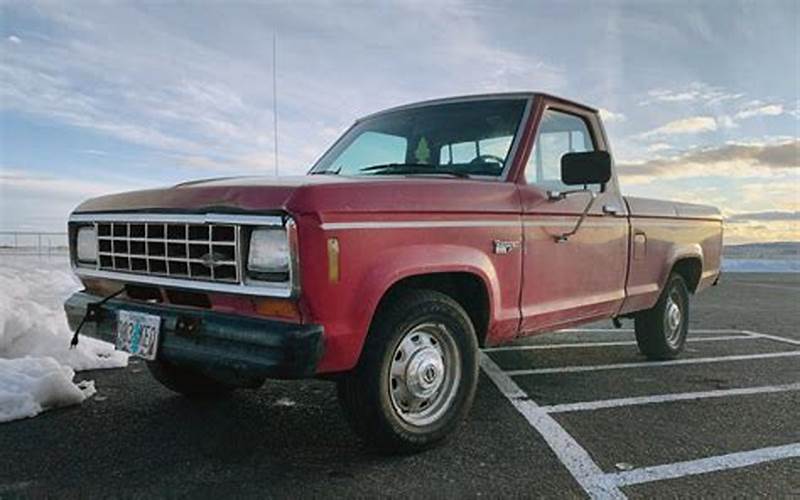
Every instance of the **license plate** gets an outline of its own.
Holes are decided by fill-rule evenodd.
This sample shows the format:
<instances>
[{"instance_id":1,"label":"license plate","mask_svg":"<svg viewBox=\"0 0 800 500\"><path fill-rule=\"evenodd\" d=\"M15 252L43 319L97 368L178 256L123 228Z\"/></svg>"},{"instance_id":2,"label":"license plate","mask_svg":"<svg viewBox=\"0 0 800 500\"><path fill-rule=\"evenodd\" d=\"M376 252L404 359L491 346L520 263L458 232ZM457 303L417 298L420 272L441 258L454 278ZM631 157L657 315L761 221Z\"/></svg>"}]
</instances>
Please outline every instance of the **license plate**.
<instances>
[{"instance_id":1,"label":"license plate","mask_svg":"<svg viewBox=\"0 0 800 500\"><path fill-rule=\"evenodd\" d=\"M119 310L117 320L117 327L116 348L147 360L154 360L156 356L161 320L159 316L129 311Z\"/></svg>"}]
</instances>

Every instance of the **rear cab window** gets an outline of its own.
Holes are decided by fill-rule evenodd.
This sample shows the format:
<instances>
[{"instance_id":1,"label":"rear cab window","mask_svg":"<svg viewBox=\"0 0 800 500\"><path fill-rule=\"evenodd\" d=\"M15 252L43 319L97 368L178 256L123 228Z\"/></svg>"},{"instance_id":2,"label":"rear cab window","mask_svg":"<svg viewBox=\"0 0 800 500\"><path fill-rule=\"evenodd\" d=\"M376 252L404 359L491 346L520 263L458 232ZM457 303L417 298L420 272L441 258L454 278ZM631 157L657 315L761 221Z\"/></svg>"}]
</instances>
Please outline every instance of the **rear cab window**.
<instances>
[{"instance_id":1,"label":"rear cab window","mask_svg":"<svg viewBox=\"0 0 800 500\"><path fill-rule=\"evenodd\" d=\"M439 163L446 164L470 163L485 158L497 158L504 159L507 155L513 141L513 135L508 135L504 136L468 142L461 142L453 144L448 144L441 146L439 156Z\"/></svg>"}]
</instances>

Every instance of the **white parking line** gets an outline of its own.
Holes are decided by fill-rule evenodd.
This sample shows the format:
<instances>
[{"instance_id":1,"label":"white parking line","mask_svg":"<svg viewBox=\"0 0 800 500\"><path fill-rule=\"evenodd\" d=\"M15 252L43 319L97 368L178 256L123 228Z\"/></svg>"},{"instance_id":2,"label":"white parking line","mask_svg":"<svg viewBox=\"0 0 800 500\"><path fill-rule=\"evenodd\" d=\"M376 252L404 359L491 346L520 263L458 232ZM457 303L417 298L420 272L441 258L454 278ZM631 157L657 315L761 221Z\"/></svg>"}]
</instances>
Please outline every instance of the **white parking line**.
<instances>
[{"instance_id":1,"label":"white parking line","mask_svg":"<svg viewBox=\"0 0 800 500\"><path fill-rule=\"evenodd\" d=\"M617 332L626 333L633 333L635 330L631 328L574 328L572 329L562 329L552 333L613 333ZM747 331L734 329L690 329L689 333L690 335L694 333L701 334L717 333L722 334L747 333Z\"/></svg>"},{"instance_id":2,"label":"white parking line","mask_svg":"<svg viewBox=\"0 0 800 500\"><path fill-rule=\"evenodd\" d=\"M539 432L556 455L579 484L591 498L613 498L622 499L626 498L616 485L604 474L588 453L574 438L537 404L485 354L481 354L481 365L484 371L503 394L511 403L526 419L531 426Z\"/></svg>"},{"instance_id":3,"label":"white parking line","mask_svg":"<svg viewBox=\"0 0 800 500\"><path fill-rule=\"evenodd\" d=\"M715 357L680 359L661 361L652 361L623 363L600 365L582 365L535 369L513 370L504 372L509 376L518 376L563 373L572 373L637 368L643 368L693 364L712 363L775 358L800 356L800 350L796 351L790 351L745 355L735 355Z\"/></svg>"},{"instance_id":4,"label":"white parking line","mask_svg":"<svg viewBox=\"0 0 800 500\"><path fill-rule=\"evenodd\" d=\"M548 413L557 413L594 410L629 406L705 399L710 398L715 398L796 391L800 391L800 383L791 383L779 385L719 390L669 394L592 401L560 404L540 407L544 411Z\"/></svg>"},{"instance_id":5,"label":"white parking line","mask_svg":"<svg viewBox=\"0 0 800 500\"><path fill-rule=\"evenodd\" d=\"M796 391L800 391L800 383L635 397L541 406L531 399L510 377L529 375L580 372L766 359L800 356L800 350L794 351L644 362L638 362L585 366L576 366L504 371L485 352L516 350L534 350L635 345L632 341L570 342L555 344L507 346L485 349L481 356L481 365L484 371L510 402L542 436L568 470L591 498L625 498L620 487L744 467L772 461L800 457L800 443L765 448L631 470L622 472L604 473L588 453L550 414L593 410L638 405ZM690 333L727 334L713 337L689 338L694 342L707 342L748 339L765 339L800 347L800 340L746 330L694 330ZM632 329L571 329L564 332L632 332Z\"/></svg>"},{"instance_id":6,"label":"white parking line","mask_svg":"<svg viewBox=\"0 0 800 500\"><path fill-rule=\"evenodd\" d=\"M643 468L605 475L607 479L618 486L625 486L663 480L744 467L777 460L800 457L800 442L786 445L771 447L705 458L701 459Z\"/></svg>"},{"instance_id":7,"label":"white parking line","mask_svg":"<svg viewBox=\"0 0 800 500\"><path fill-rule=\"evenodd\" d=\"M578 342L554 344L536 344L514 345L486 348L482 350L485 352L496 352L520 350L544 350L568 348L612 347L619 346L635 346L637 341L606 341L604 342ZM706 342L736 340L754 340L756 336L739 334L740 335L728 335L708 337L692 338L686 340L691 343L700 342Z\"/></svg>"},{"instance_id":8,"label":"white parking line","mask_svg":"<svg viewBox=\"0 0 800 500\"><path fill-rule=\"evenodd\" d=\"M743 333L756 337L768 339L793 345L800 345L800 340L797 340L779 336L744 330Z\"/></svg>"}]
</instances>

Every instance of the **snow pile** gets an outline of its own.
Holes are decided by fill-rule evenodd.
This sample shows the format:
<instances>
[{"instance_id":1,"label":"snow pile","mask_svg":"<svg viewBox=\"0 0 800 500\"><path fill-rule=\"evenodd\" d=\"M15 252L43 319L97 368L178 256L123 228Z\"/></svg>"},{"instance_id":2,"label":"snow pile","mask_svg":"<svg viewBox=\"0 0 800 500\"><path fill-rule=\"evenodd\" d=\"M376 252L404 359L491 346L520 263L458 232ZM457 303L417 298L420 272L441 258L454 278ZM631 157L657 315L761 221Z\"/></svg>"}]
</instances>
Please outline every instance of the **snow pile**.
<instances>
[{"instance_id":1,"label":"snow pile","mask_svg":"<svg viewBox=\"0 0 800 500\"><path fill-rule=\"evenodd\" d=\"M81 403L85 399L96 393L93 381L83 381L76 385L72 381L75 371L50 357L38 358L25 357L25 358L0 360L0 423L22 418L33 417L46 409Z\"/></svg>"},{"instance_id":2,"label":"snow pile","mask_svg":"<svg viewBox=\"0 0 800 500\"><path fill-rule=\"evenodd\" d=\"M51 258L1 255L2 263L0 270L0 422L34 415L47 408L78 403L95 392L92 384L77 385L72 382L74 371L127 366L127 356L114 350L113 345L82 336L76 349L69 348L72 333L68 327L63 309L63 301L80 286L70 271L66 257Z\"/></svg>"}]
</instances>

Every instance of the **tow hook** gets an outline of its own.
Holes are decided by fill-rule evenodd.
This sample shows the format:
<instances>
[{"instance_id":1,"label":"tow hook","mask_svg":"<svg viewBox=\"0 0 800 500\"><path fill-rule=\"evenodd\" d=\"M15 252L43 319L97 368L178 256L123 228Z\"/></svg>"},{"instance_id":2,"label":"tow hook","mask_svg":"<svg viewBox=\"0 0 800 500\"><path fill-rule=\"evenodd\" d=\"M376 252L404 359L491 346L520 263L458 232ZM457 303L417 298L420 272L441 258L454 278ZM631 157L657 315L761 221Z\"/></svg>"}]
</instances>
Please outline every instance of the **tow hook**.
<instances>
[{"instance_id":1,"label":"tow hook","mask_svg":"<svg viewBox=\"0 0 800 500\"><path fill-rule=\"evenodd\" d=\"M199 318L187 316L179 316L176 322L175 333L180 336L187 337L192 337L198 333L202 320Z\"/></svg>"},{"instance_id":2,"label":"tow hook","mask_svg":"<svg viewBox=\"0 0 800 500\"><path fill-rule=\"evenodd\" d=\"M617 317L613 317L612 320L612 322L615 328L617 329L621 329L622 327L623 326L621 321Z\"/></svg>"}]
</instances>

